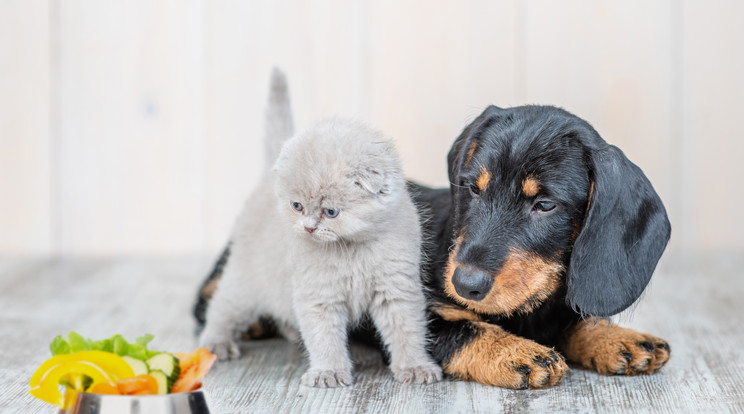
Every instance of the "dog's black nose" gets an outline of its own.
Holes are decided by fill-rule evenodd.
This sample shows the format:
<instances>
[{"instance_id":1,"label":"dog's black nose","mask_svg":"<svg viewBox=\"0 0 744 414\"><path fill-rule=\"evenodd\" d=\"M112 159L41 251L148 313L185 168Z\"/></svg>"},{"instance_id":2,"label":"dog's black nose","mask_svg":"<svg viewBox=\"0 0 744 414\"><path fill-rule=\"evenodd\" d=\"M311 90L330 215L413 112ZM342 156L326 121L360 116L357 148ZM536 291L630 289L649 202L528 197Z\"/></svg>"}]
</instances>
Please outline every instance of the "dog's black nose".
<instances>
[{"instance_id":1,"label":"dog's black nose","mask_svg":"<svg viewBox=\"0 0 744 414\"><path fill-rule=\"evenodd\" d=\"M457 266L452 277L452 282L458 295L466 299L478 301L482 300L489 292L493 284L493 279L485 272L478 270L464 269Z\"/></svg>"}]
</instances>

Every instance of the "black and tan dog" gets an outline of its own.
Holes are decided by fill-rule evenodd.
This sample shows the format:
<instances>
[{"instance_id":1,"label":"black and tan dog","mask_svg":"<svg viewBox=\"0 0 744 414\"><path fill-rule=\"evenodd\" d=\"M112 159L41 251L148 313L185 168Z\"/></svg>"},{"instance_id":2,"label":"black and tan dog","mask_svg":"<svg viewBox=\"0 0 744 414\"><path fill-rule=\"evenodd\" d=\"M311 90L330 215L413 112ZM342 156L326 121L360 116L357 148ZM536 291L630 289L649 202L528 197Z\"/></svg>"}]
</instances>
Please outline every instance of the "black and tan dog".
<instances>
[{"instance_id":1,"label":"black and tan dog","mask_svg":"<svg viewBox=\"0 0 744 414\"><path fill-rule=\"evenodd\" d=\"M602 374L629 375L653 373L666 363L671 348L663 339L616 326L604 318L626 309L642 294L669 239L670 227L664 206L644 174L617 148L606 143L588 123L561 109L545 106L528 106L503 109L491 106L463 130L448 154L450 189L431 189L411 183L411 192L427 217L424 274L430 313L431 351L447 373L456 378L509 388L542 388L558 384L568 369L565 359ZM202 287L194 315L203 323L205 306L221 272L219 264Z\"/></svg>"},{"instance_id":2,"label":"black and tan dog","mask_svg":"<svg viewBox=\"0 0 744 414\"><path fill-rule=\"evenodd\" d=\"M670 347L659 338L621 328L601 319L626 309L642 294L668 241L671 230L663 204L642 171L617 148L606 143L588 123L556 107L530 106L502 109L491 106L467 127L453 144L448 156L450 191L418 187L417 197L421 205L429 206L432 216L427 225L435 240L428 253L432 261L426 269L434 355L448 373L457 377L509 388L541 388L559 383L568 368L556 349L570 361L604 374L632 375L656 372L668 359Z\"/></svg>"}]
</instances>

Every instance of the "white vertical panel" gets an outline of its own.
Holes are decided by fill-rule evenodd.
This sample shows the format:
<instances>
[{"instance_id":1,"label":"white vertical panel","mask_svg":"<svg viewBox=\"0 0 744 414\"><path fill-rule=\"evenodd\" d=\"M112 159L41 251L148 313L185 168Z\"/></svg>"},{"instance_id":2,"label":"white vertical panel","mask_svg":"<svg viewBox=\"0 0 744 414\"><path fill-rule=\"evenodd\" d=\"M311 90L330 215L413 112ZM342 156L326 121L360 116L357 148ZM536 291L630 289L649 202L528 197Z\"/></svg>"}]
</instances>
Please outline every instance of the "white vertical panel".
<instances>
[{"instance_id":1,"label":"white vertical panel","mask_svg":"<svg viewBox=\"0 0 744 414\"><path fill-rule=\"evenodd\" d=\"M534 103L559 105L585 119L594 126L606 141L621 148L631 160L642 168L665 202L675 228L686 225L679 221L677 198L673 191L674 178L673 173L675 139L673 89L679 87L674 81L673 73L672 0L654 1L639 0L625 1L597 1L569 0L557 2L546 0L530 0L526 11L527 33L526 48L527 100Z\"/></svg>"},{"instance_id":2,"label":"white vertical panel","mask_svg":"<svg viewBox=\"0 0 744 414\"><path fill-rule=\"evenodd\" d=\"M0 2L0 253L27 253L46 254L51 251L50 149L49 145L50 123L50 43L49 30L50 10L48 2L13 0Z\"/></svg>"},{"instance_id":3,"label":"white vertical panel","mask_svg":"<svg viewBox=\"0 0 744 414\"><path fill-rule=\"evenodd\" d=\"M684 136L689 149L684 155L685 168L691 169L684 187L691 192L687 199L692 204L690 214L694 228L690 240L692 247L701 250L743 251L744 247L744 216L737 209L744 204L744 193L741 189L741 183L744 178L744 124L742 120L744 114L744 3L737 0L703 1L685 0L683 4L682 22L683 34L682 38L683 54L682 92Z\"/></svg>"},{"instance_id":4,"label":"white vertical panel","mask_svg":"<svg viewBox=\"0 0 744 414\"><path fill-rule=\"evenodd\" d=\"M58 149L58 186L61 249L63 253L122 253L191 251L202 247L203 234L202 75L201 6L199 1L149 1L103 2L90 0L74 2L60 1L56 37L59 47L56 104L59 118Z\"/></svg>"},{"instance_id":5,"label":"white vertical panel","mask_svg":"<svg viewBox=\"0 0 744 414\"><path fill-rule=\"evenodd\" d=\"M237 212L262 170L262 116L270 67L277 63L288 72L298 128L324 116L339 114L360 117L396 138L409 176L429 184L446 184L446 151L463 126L487 104L550 103L560 105L591 122L606 140L621 147L649 176L671 211L677 248L744 249L743 221L729 210L744 201L733 188L744 172L738 159L744 134L739 117L744 111L744 5L734 0L643 1L515 0L456 2L437 0L426 5L388 0L260 1L35 1L8 0L0 3L0 252L74 253L167 252L214 249L224 241Z\"/></svg>"},{"instance_id":6,"label":"white vertical panel","mask_svg":"<svg viewBox=\"0 0 744 414\"><path fill-rule=\"evenodd\" d=\"M427 2L424 8L421 3L390 1L366 2L364 43L366 50L363 68L365 117L397 140L407 175L426 184L447 185L446 154L451 144L465 125L481 112L488 104L507 106L518 103L520 79L517 44L520 27L518 1L486 1L464 2L441 1Z\"/></svg>"},{"instance_id":7,"label":"white vertical panel","mask_svg":"<svg viewBox=\"0 0 744 414\"><path fill-rule=\"evenodd\" d=\"M360 52L354 22L356 2L337 0L306 2L284 1L217 1L205 3L205 127L206 135L205 208L209 248L219 248L226 240L235 218L251 188L255 186L263 168L263 115L271 66L278 65L287 73L297 128L304 128L319 118L338 114L350 116L358 116L358 86L354 57ZM259 211L273 206L253 206Z\"/></svg>"}]
</instances>

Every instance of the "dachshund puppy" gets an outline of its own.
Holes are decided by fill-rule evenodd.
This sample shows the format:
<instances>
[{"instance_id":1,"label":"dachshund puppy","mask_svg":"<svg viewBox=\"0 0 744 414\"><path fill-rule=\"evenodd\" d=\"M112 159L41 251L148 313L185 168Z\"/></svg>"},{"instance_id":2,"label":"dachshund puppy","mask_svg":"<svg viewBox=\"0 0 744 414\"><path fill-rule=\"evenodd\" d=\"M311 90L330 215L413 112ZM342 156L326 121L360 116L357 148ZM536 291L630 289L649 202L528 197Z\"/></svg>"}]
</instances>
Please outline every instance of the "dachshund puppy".
<instances>
[{"instance_id":1,"label":"dachshund puppy","mask_svg":"<svg viewBox=\"0 0 744 414\"><path fill-rule=\"evenodd\" d=\"M447 373L455 377L507 388L542 388L558 384L568 370L564 359L607 375L651 374L669 359L670 346L662 339L616 326L604 318L628 308L643 292L669 239L671 229L664 206L642 171L625 157L621 150L606 143L588 123L562 109L546 106L527 106L504 109L491 106L462 131L448 154L450 191L411 185L416 202L430 213L425 229L430 238L424 271L431 322L432 352Z\"/></svg>"}]
</instances>

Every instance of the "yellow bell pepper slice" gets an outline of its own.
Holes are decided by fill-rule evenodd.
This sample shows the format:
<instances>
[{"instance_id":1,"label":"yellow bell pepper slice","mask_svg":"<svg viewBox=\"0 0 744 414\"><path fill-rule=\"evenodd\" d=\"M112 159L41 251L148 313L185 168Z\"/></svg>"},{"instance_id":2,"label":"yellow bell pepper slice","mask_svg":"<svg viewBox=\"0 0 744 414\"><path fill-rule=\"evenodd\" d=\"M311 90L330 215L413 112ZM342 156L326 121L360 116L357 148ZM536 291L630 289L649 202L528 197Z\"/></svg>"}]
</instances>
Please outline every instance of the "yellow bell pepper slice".
<instances>
[{"instance_id":1,"label":"yellow bell pepper slice","mask_svg":"<svg viewBox=\"0 0 744 414\"><path fill-rule=\"evenodd\" d=\"M30 380L29 385L33 388L39 385L41 380L49 370L56 366L67 362L76 361L85 361L93 363L101 368L110 376L112 376L115 381L119 379L133 377L134 373L129 365L124 359L117 355L109 352L99 351L83 351L79 353L58 355L48 359L35 371Z\"/></svg>"},{"instance_id":2,"label":"yellow bell pepper slice","mask_svg":"<svg viewBox=\"0 0 744 414\"><path fill-rule=\"evenodd\" d=\"M68 361L57 365L48 370L42 377L38 384L29 391L31 395L41 400L58 406L63 407L65 402L62 394L59 389L60 381L63 376L70 374L82 374L88 376L95 382L112 381L112 378L100 367L93 363L86 361Z\"/></svg>"},{"instance_id":3,"label":"yellow bell pepper slice","mask_svg":"<svg viewBox=\"0 0 744 414\"><path fill-rule=\"evenodd\" d=\"M84 351L72 354L59 355L51 358L44 362L32 376L29 384L31 388L30 394L44 401L61 407L65 406L65 402L59 390L60 380L64 377L69 378L75 375L84 375L90 377L93 383L100 382L115 382L120 379L134 377L134 372L124 359L115 354L101 351ZM72 391L85 391L81 389ZM68 397L74 397L74 393Z\"/></svg>"}]
</instances>

